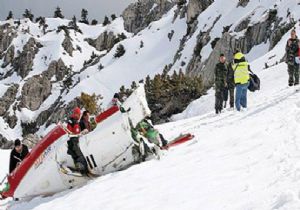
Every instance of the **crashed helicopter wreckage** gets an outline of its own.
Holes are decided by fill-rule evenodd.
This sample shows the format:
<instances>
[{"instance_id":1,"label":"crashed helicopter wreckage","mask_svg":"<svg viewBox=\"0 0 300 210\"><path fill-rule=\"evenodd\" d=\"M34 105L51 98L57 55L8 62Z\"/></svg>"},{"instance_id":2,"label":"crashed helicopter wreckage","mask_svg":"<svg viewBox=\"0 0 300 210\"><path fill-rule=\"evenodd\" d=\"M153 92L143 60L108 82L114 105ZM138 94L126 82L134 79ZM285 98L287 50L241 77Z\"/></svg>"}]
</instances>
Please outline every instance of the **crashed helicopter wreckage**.
<instances>
[{"instance_id":1,"label":"crashed helicopter wreckage","mask_svg":"<svg viewBox=\"0 0 300 210\"><path fill-rule=\"evenodd\" d=\"M142 161L146 158L159 157L160 150L188 141L194 137L190 134L182 135L167 144L163 147L159 147L140 134L134 135L132 132L139 122L150 116L151 112L148 107L145 95L144 86L140 85L122 105L126 109L130 108L130 112L122 113L118 106L114 106L96 116L95 120L97 124L96 128L88 134L80 136L80 147L87 161L90 174L96 177L125 169L134 164ZM67 142L71 135L64 124L60 123L51 131L34 147L23 161L12 173L7 176L7 181L5 189L1 193L2 199L9 197L17 199L30 199L36 196L48 196L68 189L86 184L92 178L89 176L83 176L78 173L73 173L70 169L75 168L73 159L67 153Z\"/></svg>"}]
</instances>

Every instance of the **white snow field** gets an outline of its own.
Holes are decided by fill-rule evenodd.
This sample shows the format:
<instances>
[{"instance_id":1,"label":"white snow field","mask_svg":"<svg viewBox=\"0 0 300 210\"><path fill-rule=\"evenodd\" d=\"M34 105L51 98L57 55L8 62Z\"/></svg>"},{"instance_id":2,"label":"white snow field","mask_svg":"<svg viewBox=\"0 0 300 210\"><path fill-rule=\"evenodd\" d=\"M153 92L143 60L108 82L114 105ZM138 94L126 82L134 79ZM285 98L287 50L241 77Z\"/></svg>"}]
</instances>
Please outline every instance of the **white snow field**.
<instances>
[{"instance_id":1,"label":"white snow field","mask_svg":"<svg viewBox=\"0 0 300 210\"><path fill-rule=\"evenodd\" d=\"M195 137L193 141L166 151L160 160L152 160L132 167L124 171L110 174L91 181L85 186L60 193L50 197L38 197L30 201L16 202L9 199L0 201L0 209L19 210L46 210L50 209L61 210L101 209L110 210L129 210L136 209L151 210L156 209L167 210L300 210L300 131L300 91L300 87L287 87L287 67L285 63L274 64L283 58L285 44L289 34L288 32L272 51L268 52L269 43L256 46L248 55L253 71L261 77L261 91L249 93L248 109L241 112L226 110L220 115L214 115L214 90L209 90L207 95L193 102L184 112L173 117L174 122L156 126L169 139L181 133L191 132ZM135 36L128 34L129 38L121 42L128 51L121 59L114 59L113 55L117 46L99 61L106 67L99 73L96 66L91 67L77 76L82 81L65 96L66 103L77 96L83 88L87 93L100 92L106 99L122 84L129 85L131 81L140 79L148 74L152 75L161 71L163 66L174 58L172 53L177 50L180 39L186 31L184 20L177 19L172 26L173 9L160 20L152 23L150 28L145 29ZM296 0L282 1L259 0L251 1L246 9L235 8L236 0L228 0L228 9L222 5L224 1L217 1L197 18L201 24L197 30L202 30L212 25L213 19L221 13L227 12L215 26L212 33L212 38L220 36L224 23L228 24L238 22L253 11L258 11L252 18L253 23L259 21L264 9L273 8L275 4L279 5L279 15L284 18L289 7L297 20L300 16L296 6ZM78 66L95 50L82 41L80 46L85 47L84 57L76 61L76 57L61 56L67 65L74 63ZM181 61L190 58L196 41L196 32L186 44L182 54L182 60L178 60L172 68L177 69ZM0 151L1 164L0 173L1 179L8 169L8 151ZM49 44L40 54L41 55L56 47L56 43L47 41L59 37L48 35L41 40L44 45ZM98 34L97 30L107 29L95 27L95 33L81 25L86 37L78 35L81 40L87 37L93 37ZM15 138L20 135L20 130L5 129L5 124L0 121L0 128ZM124 31L121 19L117 19L113 30ZM212 50L208 45L201 52L202 57L207 57ZM29 120L36 118L36 113L19 113ZM177 31L170 43L165 35L172 30ZM40 73L47 68L34 68L30 76ZM46 108L51 103L45 102L38 112ZM142 39L146 46L141 50L139 46ZM63 53L59 52L51 56L58 58ZM271 67L263 70L266 62ZM5 85L7 81L3 81L0 85ZM262 5L257 8L256 3ZM43 65L37 62L38 67ZM164 53L160 53L162 48Z\"/></svg>"},{"instance_id":2,"label":"white snow field","mask_svg":"<svg viewBox=\"0 0 300 210\"><path fill-rule=\"evenodd\" d=\"M213 105L203 114L193 117L158 126L157 127L168 139L182 133L191 132L196 136L193 141L171 149L165 153L161 160L152 160L132 167L127 170L107 175L91 181L84 187L66 191L53 196L44 198L39 197L27 202L17 202L6 200L0 202L0 208L15 210L37 210L54 209L58 210L101 209L129 209L151 209L224 210L249 210L280 209L293 210L300 209L300 91L298 92L296 87L287 87L287 64L281 63L263 71L264 62L270 57L267 53L265 56L252 62L252 68L261 78L261 90L254 93L249 93L248 104L248 109L241 112L226 110L220 115L215 115ZM207 96L195 102L189 108L192 113L196 114L197 109L201 109L201 104L213 104L214 93L212 89ZM284 45L286 36L269 54L277 54L279 59L282 54L280 46Z\"/></svg>"}]
</instances>

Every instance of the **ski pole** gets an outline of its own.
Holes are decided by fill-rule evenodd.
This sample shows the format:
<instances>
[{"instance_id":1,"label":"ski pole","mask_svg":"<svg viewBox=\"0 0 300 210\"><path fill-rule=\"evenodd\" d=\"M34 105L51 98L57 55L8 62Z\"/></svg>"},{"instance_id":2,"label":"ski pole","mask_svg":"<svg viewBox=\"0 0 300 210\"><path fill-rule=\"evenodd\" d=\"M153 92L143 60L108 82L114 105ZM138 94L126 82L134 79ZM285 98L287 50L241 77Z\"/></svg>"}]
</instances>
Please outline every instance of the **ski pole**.
<instances>
[{"instance_id":1,"label":"ski pole","mask_svg":"<svg viewBox=\"0 0 300 210\"><path fill-rule=\"evenodd\" d=\"M0 183L0 185L2 185L7 177L9 175L6 175L2 180Z\"/></svg>"}]
</instances>

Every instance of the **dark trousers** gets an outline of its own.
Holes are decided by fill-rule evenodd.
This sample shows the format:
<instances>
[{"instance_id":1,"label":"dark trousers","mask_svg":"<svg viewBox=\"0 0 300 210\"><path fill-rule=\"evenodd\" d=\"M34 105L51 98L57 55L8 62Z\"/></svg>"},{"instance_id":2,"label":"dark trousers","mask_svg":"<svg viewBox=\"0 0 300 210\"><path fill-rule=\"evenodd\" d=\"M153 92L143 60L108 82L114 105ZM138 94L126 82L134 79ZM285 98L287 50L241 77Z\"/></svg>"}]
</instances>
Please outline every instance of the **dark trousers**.
<instances>
[{"instance_id":1,"label":"dark trousers","mask_svg":"<svg viewBox=\"0 0 300 210\"><path fill-rule=\"evenodd\" d=\"M299 83L299 65L295 65L297 64L293 65L288 65L288 71L289 77L289 81L288 81L290 86L294 85L298 85Z\"/></svg>"},{"instance_id":2,"label":"dark trousers","mask_svg":"<svg viewBox=\"0 0 300 210\"><path fill-rule=\"evenodd\" d=\"M216 89L215 98L215 110L217 114L221 112L223 108L224 92L224 90L222 89Z\"/></svg>"},{"instance_id":3,"label":"dark trousers","mask_svg":"<svg viewBox=\"0 0 300 210\"><path fill-rule=\"evenodd\" d=\"M229 103L231 108L235 107L234 106L234 88L224 88L224 96L223 100L225 104L227 103L228 99L228 94L229 96Z\"/></svg>"},{"instance_id":4,"label":"dark trousers","mask_svg":"<svg viewBox=\"0 0 300 210\"><path fill-rule=\"evenodd\" d=\"M77 137L71 137L69 141L67 141L68 147L67 153L71 156L74 162L76 167L81 173L85 174L88 172L88 168L87 163L81 150L79 146L79 138Z\"/></svg>"}]
</instances>

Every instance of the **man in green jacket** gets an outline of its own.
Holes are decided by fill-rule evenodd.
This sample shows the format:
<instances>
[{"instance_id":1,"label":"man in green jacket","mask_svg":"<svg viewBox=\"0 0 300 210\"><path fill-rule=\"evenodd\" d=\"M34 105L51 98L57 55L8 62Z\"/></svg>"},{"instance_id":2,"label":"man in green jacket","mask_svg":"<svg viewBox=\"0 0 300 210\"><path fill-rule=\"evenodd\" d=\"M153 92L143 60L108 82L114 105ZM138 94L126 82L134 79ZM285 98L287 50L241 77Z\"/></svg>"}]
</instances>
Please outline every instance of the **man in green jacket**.
<instances>
[{"instance_id":1,"label":"man in green jacket","mask_svg":"<svg viewBox=\"0 0 300 210\"><path fill-rule=\"evenodd\" d=\"M225 54L221 54L219 59L219 63L217 65L216 63L215 72L215 108L216 114L222 113L221 112L223 108L223 104L225 88L227 88L227 76L228 68L226 64L226 57L223 55Z\"/></svg>"},{"instance_id":2,"label":"man in green jacket","mask_svg":"<svg viewBox=\"0 0 300 210\"><path fill-rule=\"evenodd\" d=\"M299 39L297 38L296 31L294 28L291 32L291 38L287 41L286 48L286 62L288 66L288 70L289 78L288 82L289 86L298 85L299 83L299 64L297 64L295 60L298 55L299 45Z\"/></svg>"}]
</instances>

